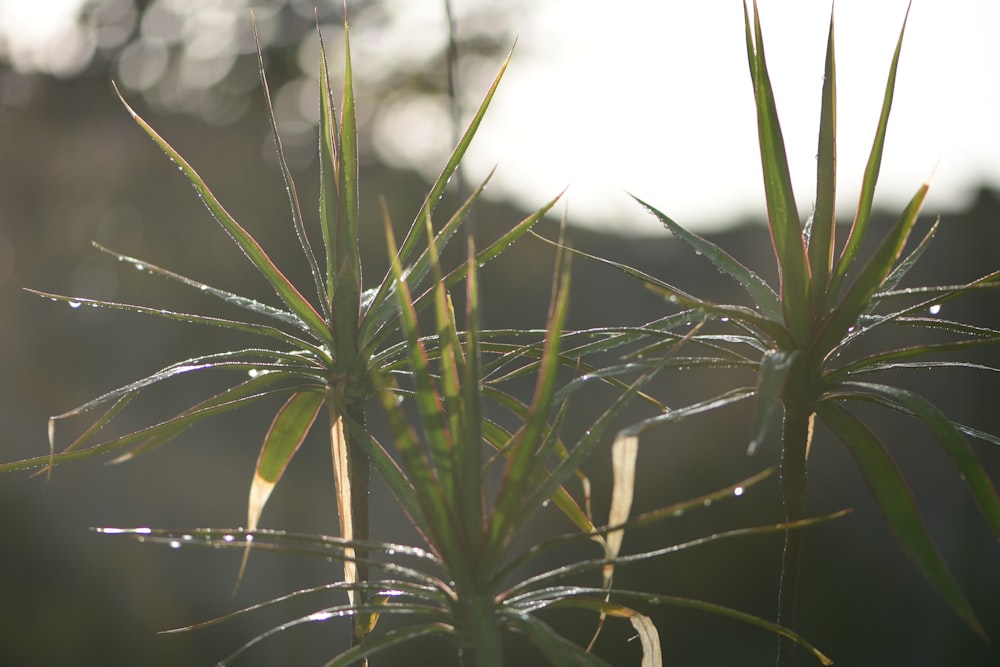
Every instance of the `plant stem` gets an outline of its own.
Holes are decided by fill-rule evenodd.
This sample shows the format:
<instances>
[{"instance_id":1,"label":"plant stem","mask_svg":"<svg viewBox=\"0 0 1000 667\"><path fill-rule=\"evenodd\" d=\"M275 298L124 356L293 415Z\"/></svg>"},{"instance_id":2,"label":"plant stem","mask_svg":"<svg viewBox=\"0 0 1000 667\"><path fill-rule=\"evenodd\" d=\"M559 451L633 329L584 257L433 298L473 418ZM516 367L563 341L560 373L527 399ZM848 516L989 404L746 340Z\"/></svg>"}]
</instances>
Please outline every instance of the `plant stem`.
<instances>
[{"instance_id":1,"label":"plant stem","mask_svg":"<svg viewBox=\"0 0 1000 667\"><path fill-rule=\"evenodd\" d=\"M782 452L780 464L780 485L786 520L793 521L805 518L806 508L807 477L806 464L811 437L812 410L786 405L782 433ZM777 623L789 629L795 629L798 581L804 532L800 530L792 529L786 531L780 578ZM790 638L778 635L777 667L792 667L795 662L796 643Z\"/></svg>"},{"instance_id":2,"label":"plant stem","mask_svg":"<svg viewBox=\"0 0 1000 667\"><path fill-rule=\"evenodd\" d=\"M370 534L370 462L366 451L348 429L345 433L348 449L349 471L352 493L350 511L353 517L354 535L353 539L360 541L368 541ZM352 643L362 643L366 634L368 619L363 615L355 615L353 621ZM363 403L352 403L347 405L348 416L358 424L365 426L365 411ZM359 583L368 581L369 568L363 561L357 563L357 580ZM367 594L362 589L357 592L357 604L364 605L367 600ZM359 551L356 556L361 559L367 558L367 554Z\"/></svg>"},{"instance_id":3,"label":"plant stem","mask_svg":"<svg viewBox=\"0 0 1000 667\"><path fill-rule=\"evenodd\" d=\"M491 596L482 594L473 594L464 598L459 594L460 606L456 613L460 624L458 630L463 641L460 654L460 667L503 667L501 633L494 616L495 604Z\"/></svg>"}]
</instances>

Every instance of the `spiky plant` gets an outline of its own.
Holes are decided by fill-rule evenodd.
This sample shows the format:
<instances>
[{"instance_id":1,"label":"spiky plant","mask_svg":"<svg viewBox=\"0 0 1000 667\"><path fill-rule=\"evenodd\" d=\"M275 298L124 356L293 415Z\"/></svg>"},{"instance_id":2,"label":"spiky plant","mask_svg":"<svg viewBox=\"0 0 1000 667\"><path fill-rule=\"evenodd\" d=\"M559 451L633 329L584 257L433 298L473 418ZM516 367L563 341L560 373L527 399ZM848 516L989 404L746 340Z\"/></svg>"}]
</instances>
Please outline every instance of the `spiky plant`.
<instances>
[{"instance_id":1,"label":"spiky plant","mask_svg":"<svg viewBox=\"0 0 1000 667\"><path fill-rule=\"evenodd\" d=\"M0 465L0 472L54 466L61 463L116 452L121 461L165 444L199 421L275 398L284 398L262 443L249 493L246 530L254 531L269 497L315 421L327 422L342 538L365 540L368 535L369 456L344 421L364 425L366 404L374 395L373 370L391 367L404 374L408 347L399 339L398 312L393 294L397 284L390 273L368 290L363 289L358 240L360 218L358 145L348 27L345 21L345 64L340 112L335 109L331 79L321 38L320 64L321 118L319 132L320 184L319 225L324 255L317 257L304 222L294 180L286 163L260 56L260 71L280 169L288 192L292 222L314 283L305 288L293 284L255 239L227 211L192 166L122 99L132 118L183 172L213 217L272 288L282 305L274 306L199 282L142 260L100 248L121 261L213 296L251 316L241 320L29 290L49 299L80 306L120 310L259 336L263 344L185 359L50 419L50 454ZM100 441L101 432L133 399L155 384L183 375L221 372L235 378L232 386L165 420L127 434ZM410 290L425 289L432 260L427 246L420 248L421 235L474 137L507 66L506 60L437 179L431 186L395 259L409 268L403 282ZM491 260L522 235L553 206L555 199L505 232L474 258L479 265ZM456 234L486 185L487 177L433 235L433 242L440 249ZM56 452L55 423L103 408L103 412L64 450ZM348 558L345 575L349 582L365 577ZM449 284L462 280L464 265L439 279Z\"/></svg>"},{"instance_id":2,"label":"spiky plant","mask_svg":"<svg viewBox=\"0 0 1000 667\"><path fill-rule=\"evenodd\" d=\"M573 393L576 382L556 392L568 298L568 271L558 271L532 400L526 404L483 383L483 356L506 356L510 351L485 339L479 328L476 260L467 264L466 331L462 333L439 271L433 289L434 335L421 336L416 300L408 289L402 264L393 260L396 300L408 351L406 383L382 371L374 371L379 401L392 432L392 445L384 445L348 415L345 424L362 445L424 542L421 546L368 542L321 536L259 531L246 538L234 530L175 531L103 529L107 533L128 533L147 541L275 550L362 562L371 566L372 579L338 582L303 590L183 630L203 628L298 597L344 589L366 591L365 602L353 600L291 618L257 636L219 664L224 665L264 639L301 625L353 616L369 632L381 616L403 617L411 622L343 651L326 663L327 667L350 665L394 646L432 635L450 638L464 667L504 666L504 634L523 634L550 665L608 665L590 650L558 634L542 616L568 607L592 612L602 625L605 617L628 619L641 641L643 665L663 665L658 630L639 607L674 605L723 615L790 637L827 665L830 659L793 632L753 615L701 600L617 589L611 585L612 569L721 540L801 528L839 515L732 530L645 552L621 555L624 529L661 521L724 499L732 499L771 474L769 470L721 490L629 519L637 455L634 439L619 438L612 451L614 486L609 525L598 529L563 485L603 438L620 409L656 372L647 373L624 391L573 446L564 445L557 434L566 414L562 398ZM581 530L526 548L516 546L515 538L550 501L558 506ZM570 542L582 542L585 556L541 573L529 571L537 556ZM485 401L510 413L520 426L512 431L483 416ZM575 582L588 574L604 583L584 586Z\"/></svg>"},{"instance_id":3,"label":"spiky plant","mask_svg":"<svg viewBox=\"0 0 1000 667\"><path fill-rule=\"evenodd\" d=\"M647 429L752 398L757 401L749 449L751 455L764 440L773 416L782 409L780 478L781 496L788 521L802 518L806 513L807 462L817 415L852 453L898 542L967 625L984 638L985 631L929 537L906 481L882 440L857 415L851 407L871 403L920 420L951 458L995 534L1000 535L1000 497L963 436L971 436L997 442L996 438L954 422L928 400L906 388L885 383L886 372L971 366L966 362L941 360L940 355L1000 344L1000 331L927 315L939 313L940 305L975 290L1000 288L1000 271L961 285L901 287L905 277L924 252L938 228L935 222L909 252L904 254L929 187L923 184L866 260L858 253L871 235L870 220L905 27L900 33L890 68L872 150L865 169L857 211L845 242L837 249L835 209L836 169L836 84L833 19L829 27L820 121L815 208L811 220L800 223L765 55L758 11L754 2L752 22L746 3L744 9L748 59L756 106L769 231L779 276L777 290L719 246L689 231L646 202L637 199L677 237L746 289L752 306L717 304L626 266L598 258L634 276L684 310L673 324L714 321L729 332L668 334L664 318L648 333L667 342L650 344L627 363L603 370L609 376L649 366L663 344L674 354L677 339L687 339L686 357L674 359L677 366L756 369L756 385L733 388L722 395L652 417L623 432L633 437ZM783 552L777 621L784 627L795 628L797 582L803 532L788 531ZM930 331L952 335L950 341L895 347L882 335L895 329L913 332ZM794 644L779 636L778 665L793 665ZM880 352L856 352L862 342L873 339L883 345Z\"/></svg>"}]
</instances>

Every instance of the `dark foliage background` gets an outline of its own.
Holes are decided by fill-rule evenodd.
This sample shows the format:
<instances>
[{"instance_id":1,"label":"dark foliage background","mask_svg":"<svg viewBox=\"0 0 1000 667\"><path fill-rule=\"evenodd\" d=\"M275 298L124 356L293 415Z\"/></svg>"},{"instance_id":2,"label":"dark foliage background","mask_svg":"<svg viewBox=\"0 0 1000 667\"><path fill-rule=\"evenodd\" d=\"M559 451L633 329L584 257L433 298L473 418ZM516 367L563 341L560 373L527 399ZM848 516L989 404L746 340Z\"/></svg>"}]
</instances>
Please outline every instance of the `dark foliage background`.
<instances>
[{"instance_id":1,"label":"dark foliage background","mask_svg":"<svg viewBox=\"0 0 1000 667\"><path fill-rule=\"evenodd\" d=\"M128 34L94 49L89 65L62 79L0 66L0 458L7 461L45 452L47 417L179 359L222 347L217 332L107 312L78 311L28 295L20 287L204 311L216 305L117 263L89 247L92 240L210 283L267 298L266 290L168 161L133 124L110 90L109 79L121 77L122 53L169 23L154 16L170 3L91 2L90 26L117 21ZM240 553L153 547L90 533L88 526L234 526L244 522L246 493L267 417L212 420L168 447L120 467L91 462L60 467L48 481L15 474L0 478L0 665L211 665L258 631L324 603L305 601L208 630L172 636L155 634L336 577L337 566L264 554L252 556L247 582L234 600L230 596ZM971 635L895 545L847 452L819 433L811 459L810 508L817 513L853 506L853 515L808 533L800 616L802 633L844 665L934 664L995 665L1000 653ZM232 66L209 85L191 86L182 75L191 40L169 41L161 78L127 92L148 120L199 169L226 205L293 277L303 278L281 181L270 155L265 116L244 21ZM932 534L994 639L1000 638L1000 550L945 458L918 427L884 420L877 426L911 481ZM696 419L643 437L636 510L645 510L721 487L777 462L776 441L750 460L745 454L749 416L735 409L724 418ZM619 586L701 598L772 616L781 540L777 537L724 542L617 573ZM942 230L912 281L921 284L964 282L996 268L1000 257L1000 197L985 188L967 211L942 211ZM774 637L732 622L681 609L655 611L669 665L768 664ZM539 244L527 240L484 271L485 326L537 327L543 324L553 256ZM574 229L575 246L632 265L697 294L738 301L732 285L666 234L638 240ZM319 439L297 457L262 520L266 527L335 533L330 463ZM660 299L608 268L575 261L571 327L642 323L665 312ZM626 537L626 550L638 550L719 530L780 519L777 485L772 478L747 496ZM386 266L376 197L386 195L396 221L407 222L427 187L417 175L385 166L371 149L365 155L363 206L370 216L361 242L376 275ZM993 432L1000 431L997 377L951 370L907 379L959 421ZM299 44L312 29L311 12L290 1L266 7L266 47L272 91L300 81ZM346 641L347 625L332 622L298 629L263 644L239 661L239 665L320 664ZM388 94L440 94L444 86L443 43L426 58L368 80L365 92L374 109ZM510 42L505 26L516 23L516 13L485 2L483 13L466 17L463 46L472 56L493 57ZM768 236L760 221L746 221L713 239L752 266L770 269ZM713 394L727 379L690 372L671 374L657 389L672 406ZM945 306L958 319L998 327L996 296L981 292ZM375 488L376 536L386 539L412 540L383 489ZM629 628L613 625L599 648L618 665L639 655ZM205 389L182 381L164 388L145 410L164 415L185 406L186 393ZM500 204L487 204L477 211L477 225L490 237L523 215ZM358 34L376 34L389 9L378 2L351 3ZM598 513L606 512L609 461L604 450L589 463ZM428 643L418 662L412 651L378 660L380 664L448 664L448 647ZM315 163L304 140L298 178L303 202L315 201ZM593 628L589 619L570 615L550 620L584 642ZM1000 479L1000 448L974 444L993 479ZM598 410L607 396L597 391L575 405L583 415ZM553 513L526 541L566 528ZM135 13L130 23L107 9L129 5ZM341 18L331 9L320 17L333 25ZM999 365L995 351L975 360ZM312 128L289 130L312 138ZM637 405L630 417L649 416Z\"/></svg>"}]
</instances>

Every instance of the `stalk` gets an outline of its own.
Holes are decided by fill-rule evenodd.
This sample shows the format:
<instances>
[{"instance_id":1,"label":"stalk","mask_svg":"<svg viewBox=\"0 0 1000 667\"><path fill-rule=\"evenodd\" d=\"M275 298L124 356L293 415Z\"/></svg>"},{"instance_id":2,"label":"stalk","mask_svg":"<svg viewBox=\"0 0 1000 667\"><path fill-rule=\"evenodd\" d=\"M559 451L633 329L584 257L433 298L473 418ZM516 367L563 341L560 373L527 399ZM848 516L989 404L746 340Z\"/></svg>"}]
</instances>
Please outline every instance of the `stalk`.
<instances>
[{"instance_id":1,"label":"stalk","mask_svg":"<svg viewBox=\"0 0 1000 667\"><path fill-rule=\"evenodd\" d=\"M460 667L503 667L501 632L494 615L495 602L489 594L472 594L464 597L460 595L457 619L460 623L458 630L464 642L460 649Z\"/></svg>"},{"instance_id":2,"label":"stalk","mask_svg":"<svg viewBox=\"0 0 1000 667\"><path fill-rule=\"evenodd\" d=\"M366 416L363 401L344 402L343 393L331 388L332 400L328 401L331 446L342 537L349 540L366 541L370 534L370 512L369 508L370 478L370 463L366 452L360 443L352 435L350 429L344 428L340 410L344 410L349 418L364 428ZM353 567L355 582L359 583L368 581L369 568L363 561L365 553L355 553L353 549L345 549L345 580L351 580L349 573ZM364 643L369 623L367 614L354 614L352 622L352 646ZM367 593L362 589L349 592L349 601L355 606L366 604ZM363 667L368 665L366 658L360 663ZM360 558L362 562L353 561L355 557Z\"/></svg>"},{"instance_id":3,"label":"stalk","mask_svg":"<svg viewBox=\"0 0 1000 667\"><path fill-rule=\"evenodd\" d=\"M782 438L782 452L780 464L780 486L786 521L793 521L805 518L806 510L807 477L806 463L812 434L812 411L796 406L785 405ZM786 530L780 577L777 623L789 629L795 630L798 583L804 531L800 530ZM778 635L777 667L790 667L794 666L796 644L791 638Z\"/></svg>"}]
</instances>

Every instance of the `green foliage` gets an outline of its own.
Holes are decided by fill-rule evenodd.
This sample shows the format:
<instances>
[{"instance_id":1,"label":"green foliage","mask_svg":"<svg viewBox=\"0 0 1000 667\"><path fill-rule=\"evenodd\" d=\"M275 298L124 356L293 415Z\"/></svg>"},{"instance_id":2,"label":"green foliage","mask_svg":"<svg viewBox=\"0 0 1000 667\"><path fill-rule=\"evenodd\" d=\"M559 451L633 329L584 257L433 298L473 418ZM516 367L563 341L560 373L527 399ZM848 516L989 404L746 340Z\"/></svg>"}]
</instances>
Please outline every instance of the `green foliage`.
<instances>
[{"instance_id":1,"label":"green foliage","mask_svg":"<svg viewBox=\"0 0 1000 667\"><path fill-rule=\"evenodd\" d=\"M607 619L628 619L641 642L644 665L662 665L659 634L647 610L660 604L700 609L755 625L779 636L779 664L791 664L798 645L826 665L830 659L794 632L801 529L843 515L806 516L806 468L816 416L844 442L855 459L899 542L970 628L986 634L927 533L908 485L884 443L851 409L862 402L882 406L922 422L951 457L994 532L1000 537L1000 498L964 437L991 437L952 421L926 398L881 380L888 371L963 365L938 359L939 354L1000 343L1000 331L922 315L927 309L972 291L1000 287L1000 271L964 285L899 288L934 236L936 225L906 254L929 185L922 185L883 239L863 256L902 43L897 42L856 217L839 252L835 225L836 85L833 23L831 19L822 95L815 213L808 224L799 220L757 14L744 7L747 51L756 107L769 232L780 278L776 289L730 254L640 200L670 231L747 290L751 305L714 304L625 265L571 250L559 239L548 314L543 331L481 329L478 270L530 230L557 203L555 198L478 251L470 233L465 261L447 271L439 257L485 189L487 179L439 226L436 206L464 157L505 71L506 61L399 244L386 211L382 212L391 269L365 290L358 241L362 221L356 111L347 25L342 97L338 113L321 41L320 201L318 219L322 256L313 249L260 66L277 155L310 285L294 285L248 231L230 215L192 166L123 100L133 119L183 172L210 213L273 290L280 306L265 304L101 247L120 261L215 297L244 316L229 318L37 292L58 302L124 311L256 336L262 343L182 360L51 419L49 454L0 465L0 471L50 469L69 461L114 453L120 462L164 445L204 419L268 401L280 404L261 445L249 491L246 527L223 530L102 529L157 542L280 552L343 561L343 580L289 594L182 630L203 628L295 598L343 590L348 601L292 618L255 637L219 664L225 664L266 638L302 624L352 618L354 640L326 664L357 664L387 648L431 635L449 637L465 665L503 665L505 633L520 633L553 665L604 665L592 649ZM633 517L639 435L649 429L753 398L757 406L748 441L751 454L763 443L779 409L784 415L780 472L785 522L730 530L633 554L623 550L625 532L737 495L771 474L771 469L719 491ZM771 533L785 534L778 619L774 622L711 602L616 587L616 569L714 542ZM340 535L335 537L260 530L258 522L274 488L324 410L332 456ZM614 266L661 294L681 310L640 326L564 331L569 304L570 258L575 254ZM143 429L105 438L103 431L141 393L167 379L226 372L235 378L227 388ZM654 377L676 368L753 369L755 383L671 410L647 393ZM419 546L368 540L368 468L375 469L424 542ZM583 464L618 426L624 407L634 400L653 405L658 414L619 431L611 439L611 490L607 522L594 520ZM577 438L564 437L574 395L595 382L615 388L617 394ZM948 342L852 354L860 342L892 328L950 333ZM593 641L585 648L560 635L538 613L571 608L595 614ZM516 539L551 502L576 530L525 548ZM590 546L594 553L538 572L539 557L570 541ZM96 412L82 434L58 452L55 445L56 422ZM371 400L391 431L391 444L380 441L367 426ZM516 377L535 381L531 399L522 400L503 385ZM381 616L392 614L413 622L382 634L375 630ZM464 313L456 315L451 291L464 286ZM633 349L608 366L590 360ZM574 480L583 483L582 500L570 490Z\"/></svg>"},{"instance_id":2,"label":"green foliage","mask_svg":"<svg viewBox=\"0 0 1000 667\"><path fill-rule=\"evenodd\" d=\"M974 631L985 637L984 630L929 537L907 484L883 443L850 409L861 401L883 406L922 421L954 462L996 535L1000 536L1000 498L962 435L974 432L948 419L939 409L913 392L871 380L890 371L965 365L937 359L940 353L1000 343L1000 332L923 314L933 307L974 290L1000 287L997 272L960 286L898 288L934 235L936 223L909 254L904 254L929 186L921 186L893 225L864 261L859 251L870 235L869 225L903 37L900 33L889 74L873 146L863 178L861 199L846 241L837 253L835 214L836 160L836 85L833 20L830 25L821 108L815 212L809 224L800 225L767 67L756 5L752 16L745 10L748 61L756 104L769 229L779 277L777 290L717 245L687 230L645 202L639 201L675 235L746 289L753 307L719 304L692 295L629 267L600 259L639 279L684 311L685 321L715 322L732 330L727 334L690 332L687 338L702 366L756 368L757 385L732 389L717 397L655 416L628 429L636 435L651 427L755 397L757 410L748 448L752 454L763 441L779 405L784 413L781 475L783 500L788 520L801 519L805 512L806 466L816 415L843 441L853 455L897 539L944 598ZM852 355L859 344L892 327L950 333L954 340ZM801 534L788 533L778 622L793 628L795 585ZM778 664L791 664L791 648L783 641Z\"/></svg>"}]
</instances>

